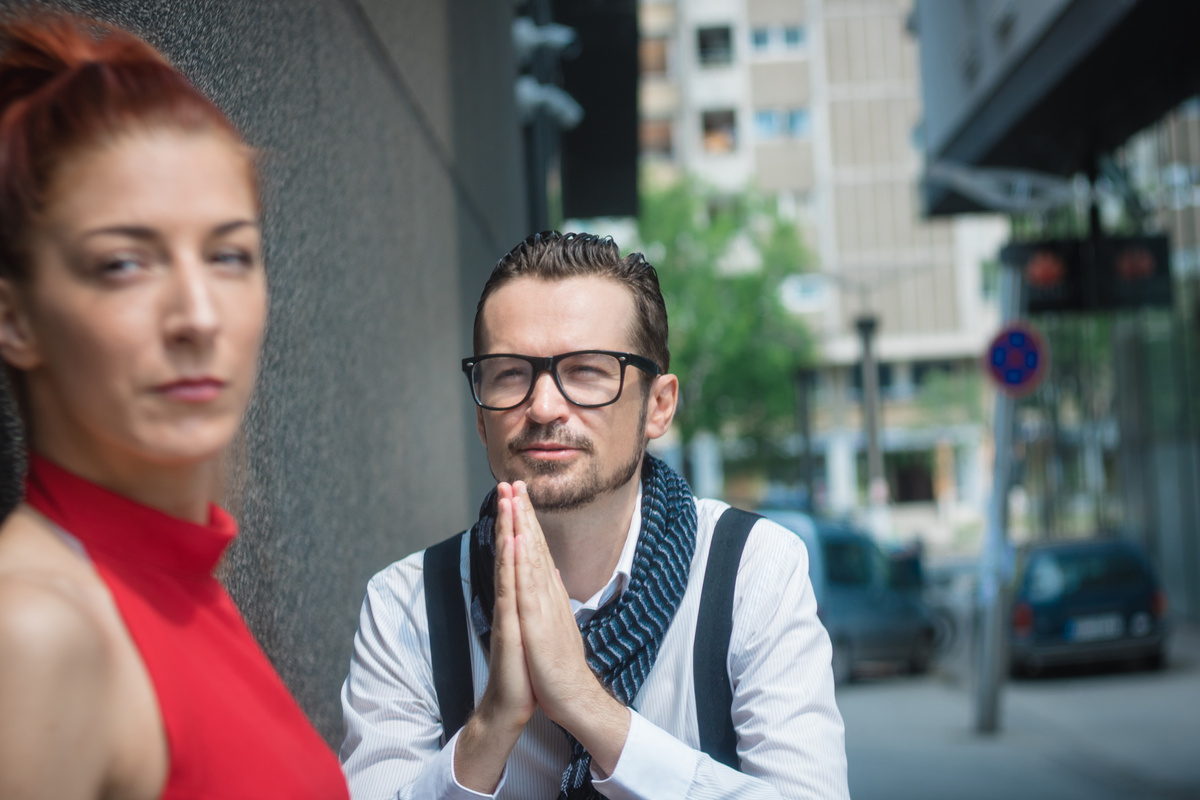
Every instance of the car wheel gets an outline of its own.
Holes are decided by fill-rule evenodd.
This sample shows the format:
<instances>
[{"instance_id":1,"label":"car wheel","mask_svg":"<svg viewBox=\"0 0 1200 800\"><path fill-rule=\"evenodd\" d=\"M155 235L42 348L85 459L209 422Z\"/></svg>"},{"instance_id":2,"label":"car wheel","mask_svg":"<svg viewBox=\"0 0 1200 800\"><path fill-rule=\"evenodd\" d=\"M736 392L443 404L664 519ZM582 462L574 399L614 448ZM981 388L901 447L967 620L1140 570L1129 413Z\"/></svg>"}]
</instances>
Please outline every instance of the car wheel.
<instances>
[{"instance_id":1,"label":"car wheel","mask_svg":"<svg viewBox=\"0 0 1200 800\"><path fill-rule=\"evenodd\" d=\"M853 680L853 655L850 642L844 638L833 642L832 653L832 669L835 685L845 685Z\"/></svg>"},{"instance_id":2,"label":"car wheel","mask_svg":"<svg viewBox=\"0 0 1200 800\"><path fill-rule=\"evenodd\" d=\"M908 660L908 669L911 674L925 674L929 669L933 648L933 635L928 632L922 632L918 636Z\"/></svg>"},{"instance_id":3,"label":"car wheel","mask_svg":"<svg viewBox=\"0 0 1200 800\"><path fill-rule=\"evenodd\" d=\"M1010 677L1018 679L1038 678L1045 670L1045 664L1036 656L1021 660L1015 660L1011 662L1009 671Z\"/></svg>"},{"instance_id":4,"label":"car wheel","mask_svg":"<svg viewBox=\"0 0 1200 800\"><path fill-rule=\"evenodd\" d=\"M949 609L939 607L933 610L932 615L934 627L933 648L936 653L943 655L949 652L954 646L957 635L957 624L953 614Z\"/></svg>"}]
</instances>

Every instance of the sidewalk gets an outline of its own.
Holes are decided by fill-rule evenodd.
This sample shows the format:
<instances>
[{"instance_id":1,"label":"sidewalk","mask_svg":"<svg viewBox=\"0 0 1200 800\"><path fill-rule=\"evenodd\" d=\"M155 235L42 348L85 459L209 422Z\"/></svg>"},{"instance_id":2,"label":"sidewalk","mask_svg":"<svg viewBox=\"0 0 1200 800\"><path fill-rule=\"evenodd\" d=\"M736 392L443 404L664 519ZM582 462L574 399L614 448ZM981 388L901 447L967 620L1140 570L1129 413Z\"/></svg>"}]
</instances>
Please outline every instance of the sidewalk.
<instances>
[{"instance_id":1,"label":"sidewalk","mask_svg":"<svg viewBox=\"0 0 1200 800\"><path fill-rule=\"evenodd\" d=\"M1200 792L1200 627L1190 626L1176 630L1168 669L1162 672L1121 671L1006 683L998 735L981 737L972 730L972 703L968 686L942 677L881 679L839 689L838 700L846 722L851 794L857 800L1091 800L1196 800Z\"/></svg>"}]
</instances>

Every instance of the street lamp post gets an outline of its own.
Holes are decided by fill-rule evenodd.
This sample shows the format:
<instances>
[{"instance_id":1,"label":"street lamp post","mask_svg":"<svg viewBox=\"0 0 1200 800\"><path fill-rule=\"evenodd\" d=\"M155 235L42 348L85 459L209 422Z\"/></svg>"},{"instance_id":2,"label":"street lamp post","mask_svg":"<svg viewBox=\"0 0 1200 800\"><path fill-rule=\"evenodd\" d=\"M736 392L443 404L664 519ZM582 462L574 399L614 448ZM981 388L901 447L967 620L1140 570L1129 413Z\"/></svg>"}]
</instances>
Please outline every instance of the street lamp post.
<instances>
[{"instance_id":1,"label":"street lamp post","mask_svg":"<svg viewBox=\"0 0 1200 800\"><path fill-rule=\"evenodd\" d=\"M887 500L887 486L884 474L882 453L879 440L880 397L878 367L874 350L874 340L878 327L878 318L872 315L863 315L856 319L855 325L861 339L862 351L863 416L867 444L869 491L870 505L874 508L884 505Z\"/></svg>"},{"instance_id":2,"label":"street lamp post","mask_svg":"<svg viewBox=\"0 0 1200 800\"><path fill-rule=\"evenodd\" d=\"M802 438L801 463L801 479L805 489L805 510L811 513L815 508L815 486L813 465L811 416L812 412L811 393L815 382L816 372L809 368L798 368L795 375L796 398L798 421L798 428Z\"/></svg>"}]
</instances>

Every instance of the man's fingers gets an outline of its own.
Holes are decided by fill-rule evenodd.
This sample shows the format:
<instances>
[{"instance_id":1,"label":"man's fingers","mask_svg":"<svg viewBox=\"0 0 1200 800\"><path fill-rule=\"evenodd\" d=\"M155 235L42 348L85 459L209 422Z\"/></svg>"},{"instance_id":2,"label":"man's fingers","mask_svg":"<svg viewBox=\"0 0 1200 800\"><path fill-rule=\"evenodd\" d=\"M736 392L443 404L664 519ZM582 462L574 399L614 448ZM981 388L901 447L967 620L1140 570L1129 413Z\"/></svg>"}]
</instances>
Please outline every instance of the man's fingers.
<instances>
[{"instance_id":1,"label":"man's fingers","mask_svg":"<svg viewBox=\"0 0 1200 800\"><path fill-rule=\"evenodd\" d=\"M542 568L544 559L542 549L539 541L541 534L536 522L536 517L530 517L529 512L530 506L528 495L517 494L512 501L512 520L514 536L524 540L525 546L523 552L533 568L538 571Z\"/></svg>"},{"instance_id":2,"label":"man's fingers","mask_svg":"<svg viewBox=\"0 0 1200 800\"><path fill-rule=\"evenodd\" d=\"M513 528L512 499L500 498L497 504L497 515L494 528L494 544L496 555L494 570L494 582L498 588L501 581L501 560L500 555L503 544L513 538Z\"/></svg>"},{"instance_id":3,"label":"man's fingers","mask_svg":"<svg viewBox=\"0 0 1200 800\"><path fill-rule=\"evenodd\" d=\"M513 552L513 538L509 537L497 539L496 545L497 549L495 565L495 589L497 606L503 601L511 603L515 594Z\"/></svg>"},{"instance_id":4,"label":"man's fingers","mask_svg":"<svg viewBox=\"0 0 1200 800\"><path fill-rule=\"evenodd\" d=\"M530 543L535 550L545 555L546 560L550 560L548 544L542 531L525 484L518 481L514 486L514 524L520 526L520 532L529 534L531 538Z\"/></svg>"}]
</instances>

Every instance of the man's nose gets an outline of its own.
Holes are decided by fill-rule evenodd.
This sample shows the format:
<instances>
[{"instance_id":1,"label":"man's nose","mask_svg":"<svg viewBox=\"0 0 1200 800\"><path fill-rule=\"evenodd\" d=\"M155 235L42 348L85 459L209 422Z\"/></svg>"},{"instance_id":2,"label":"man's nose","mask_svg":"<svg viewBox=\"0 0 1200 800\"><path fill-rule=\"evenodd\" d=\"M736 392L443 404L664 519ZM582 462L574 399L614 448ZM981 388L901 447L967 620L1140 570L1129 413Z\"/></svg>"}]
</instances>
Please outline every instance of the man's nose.
<instances>
[{"instance_id":1,"label":"man's nose","mask_svg":"<svg viewBox=\"0 0 1200 800\"><path fill-rule=\"evenodd\" d=\"M549 371L543 371L535 379L527 415L531 420L540 424L546 424L559 419L565 419L569 414L569 403L557 386L553 376Z\"/></svg>"}]
</instances>

